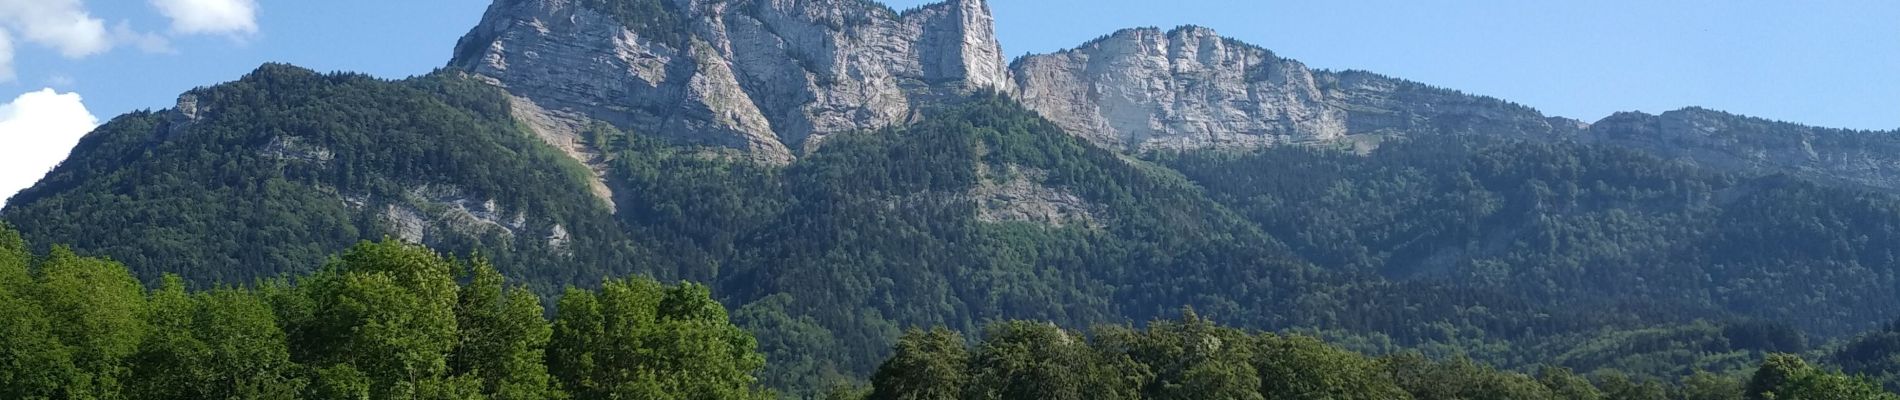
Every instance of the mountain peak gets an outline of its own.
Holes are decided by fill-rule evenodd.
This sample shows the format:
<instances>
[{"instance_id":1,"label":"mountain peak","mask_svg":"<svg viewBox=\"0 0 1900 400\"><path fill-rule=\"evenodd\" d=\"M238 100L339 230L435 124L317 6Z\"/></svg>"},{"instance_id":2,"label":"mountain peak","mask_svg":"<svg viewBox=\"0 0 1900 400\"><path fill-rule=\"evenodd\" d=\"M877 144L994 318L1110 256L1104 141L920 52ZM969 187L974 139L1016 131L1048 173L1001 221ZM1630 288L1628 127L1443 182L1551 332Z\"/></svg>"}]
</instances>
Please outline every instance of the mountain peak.
<instances>
[{"instance_id":1,"label":"mountain peak","mask_svg":"<svg viewBox=\"0 0 1900 400\"><path fill-rule=\"evenodd\" d=\"M898 125L913 120L921 106L984 90L1006 90L1010 84L986 1L954 0L895 13L879 3L863 0L751 0L666 2L662 0L634 0L595 4L595 0L507 0L492 5L482 23L461 40L453 66L505 88L514 95L560 115L610 123L625 128L664 135L681 142L739 148L768 160L785 161L813 148L828 134ZM659 16L655 13L673 13L677 18Z\"/></svg>"},{"instance_id":2,"label":"mountain peak","mask_svg":"<svg viewBox=\"0 0 1900 400\"><path fill-rule=\"evenodd\" d=\"M1225 148L1255 148L1297 143L1331 143L1359 135L1383 136L1452 133L1521 132L1540 135L1578 130L1579 123L1550 120L1534 109L1496 100L1369 73L1316 71L1295 60L1283 58L1264 48L1221 35L1206 26L1185 25L1165 31L1152 27L1121 30L1070 50L1018 59L1013 70L1024 103L1071 132L1102 145L1129 150Z\"/></svg>"}]
</instances>

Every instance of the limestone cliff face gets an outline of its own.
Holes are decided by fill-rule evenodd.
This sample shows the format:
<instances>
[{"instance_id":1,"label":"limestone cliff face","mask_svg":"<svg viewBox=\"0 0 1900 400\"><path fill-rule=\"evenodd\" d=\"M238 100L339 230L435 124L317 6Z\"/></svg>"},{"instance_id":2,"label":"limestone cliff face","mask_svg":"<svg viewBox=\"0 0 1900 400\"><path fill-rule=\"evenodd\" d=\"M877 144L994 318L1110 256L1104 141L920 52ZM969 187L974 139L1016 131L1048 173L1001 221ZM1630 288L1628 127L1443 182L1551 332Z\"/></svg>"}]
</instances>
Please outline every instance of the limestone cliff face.
<instances>
[{"instance_id":1,"label":"limestone cliff face","mask_svg":"<svg viewBox=\"0 0 1900 400\"><path fill-rule=\"evenodd\" d=\"M993 21L985 0L953 0L900 13L865 0L661 0L680 20L682 32L643 32L615 17L572 0L500 0L490 7L482 23L461 40L451 65L490 81L554 114L596 120L688 142L741 148L768 160L786 161L815 146L828 134L902 124L916 118L922 106L984 90L1010 91L1012 83L994 34Z\"/></svg>"},{"instance_id":2,"label":"limestone cliff face","mask_svg":"<svg viewBox=\"0 0 1900 400\"><path fill-rule=\"evenodd\" d=\"M1804 178L1893 191L1900 190L1900 131L1876 132L1818 128L1737 115L1699 108L1689 108L1656 115L1635 112L1619 113L1594 124L1577 140L1639 149L1655 155L1722 169L1750 173L1781 173Z\"/></svg>"},{"instance_id":3,"label":"limestone cliff face","mask_svg":"<svg viewBox=\"0 0 1900 400\"><path fill-rule=\"evenodd\" d=\"M1356 135L1397 135L1448 132L1501 132L1547 134L1577 131L1580 123L1550 119L1529 108L1369 73L1316 71L1295 60L1282 58L1267 50L1218 35L1208 28L1185 27L1167 31L1151 28L1124 30L1069 51L1024 57L1012 65L1019 97L1026 105L1072 132L1100 144L1127 150L1258 147L1292 143L1328 143Z\"/></svg>"},{"instance_id":4,"label":"limestone cliff face","mask_svg":"<svg viewBox=\"0 0 1900 400\"><path fill-rule=\"evenodd\" d=\"M458 46L451 66L502 87L517 97L516 113L543 138L601 172L601 166L574 132L595 120L691 143L739 148L766 162L785 163L813 149L830 134L905 124L920 118L928 107L989 89L1007 93L1068 131L1104 146L1134 152L1161 149L1255 148L1288 144L1377 143L1377 138L1429 134L1488 134L1540 140L1571 140L1625 146L1724 169L1783 173L1900 191L1900 140L1894 134L1826 130L1693 109L1654 115L1626 112L1594 124L1549 116L1516 104L1361 71L1321 71L1201 27L1126 29L1070 50L1024 57L1006 66L985 0L952 0L899 13L869 0L614 0L660 2L676 23L659 32L587 4L594 0L499 0ZM195 107L181 100L180 115L189 116ZM596 184L596 193L612 198L604 184Z\"/></svg>"}]
</instances>

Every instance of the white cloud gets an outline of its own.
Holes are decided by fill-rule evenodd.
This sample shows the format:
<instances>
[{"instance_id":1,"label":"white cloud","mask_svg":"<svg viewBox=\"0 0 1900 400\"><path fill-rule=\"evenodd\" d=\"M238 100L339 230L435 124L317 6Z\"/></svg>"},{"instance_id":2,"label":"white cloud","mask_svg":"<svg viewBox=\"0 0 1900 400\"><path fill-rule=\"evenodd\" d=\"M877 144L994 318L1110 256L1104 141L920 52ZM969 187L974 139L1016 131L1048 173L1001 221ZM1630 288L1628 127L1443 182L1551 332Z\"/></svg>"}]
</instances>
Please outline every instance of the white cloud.
<instances>
[{"instance_id":1,"label":"white cloud","mask_svg":"<svg viewBox=\"0 0 1900 400\"><path fill-rule=\"evenodd\" d=\"M92 17L79 0L0 0L0 23L19 35L21 39L56 49L64 56L70 58L80 58L105 52L113 46L114 42L103 21Z\"/></svg>"},{"instance_id":2,"label":"white cloud","mask_svg":"<svg viewBox=\"0 0 1900 400\"><path fill-rule=\"evenodd\" d=\"M129 22L122 21L113 28L113 35L116 42L130 45L148 53L162 53L166 54L177 53L171 46L169 39L156 33L142 33L131 28Z\"/></svg>"},{"instance_id":3,"label":"white cloud","mask_svg":"<svg viewBox=\"0 0 1900 400\"><path fill-rule=\"evenodd\" d=\"M152 5L172 21L172 29L178 33L191 34L249 34L257 32L255 17L257 6L254 0L150 0Z\"/></svg>"},{"instance_id":4,"label":"white cloud","mask_svg":"<svg viewBox=\"0 0 1900 400\"><path fill-rule=\"evenodd\" d=\"M50 88L22 94L11 102L0 106L0 198L10 197L35 183L67 156L80 139L98 125L98 121L85 106L80 95L76 93L59 93ZM5 199L0 199L0 205L4 205Z\"/></svg>"}]
</instances>

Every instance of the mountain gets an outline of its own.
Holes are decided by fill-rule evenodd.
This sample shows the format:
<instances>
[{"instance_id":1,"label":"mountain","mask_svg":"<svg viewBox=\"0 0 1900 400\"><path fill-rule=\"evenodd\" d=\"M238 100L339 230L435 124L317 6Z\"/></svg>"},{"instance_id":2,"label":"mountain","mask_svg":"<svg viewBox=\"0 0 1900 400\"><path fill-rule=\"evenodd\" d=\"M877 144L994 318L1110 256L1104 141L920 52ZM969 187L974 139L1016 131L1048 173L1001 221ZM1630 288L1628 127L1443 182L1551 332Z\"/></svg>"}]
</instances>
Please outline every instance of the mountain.
<instances>
[{"instance_id":1,"label":"mountain","mask_svg":"<svg viewBox=\"0 0 1900 400\"><path fill-rule=\"evenodd\" d=\"M459 42L451 65L496 84L557 117L575 116L648 130L687 142L745 149L761 159L783 162L816 146L831 134L893 126L913 121L923 106L983 90L1006 90L1010 84L987 4L981 0L956 0L899 13L868 0L758 0L736 1L704 0L501 0L492 5L481 23Z\"/></svg>"},{"instance_id":2,"label":"mountain","mask_svg":"<svg viewBox=\"0 0 1900 400\"><path fill-rule=\"evenodd\" d=\"M137 112L115 118L80 141L70 158L32 188L13 196L3 216L42 243L62 243L139 266L137 276L151 283L163 272L176 273L202 285L244 282L317 268L327 257L358 241L390 236L465 250L481 248L485 256L519 265L510 275L576 274L594 277L603 271L560 266L591 265L621 274L634 271L605 261L626 258L625 236L614 224L608 206L591 195L587 169L520 130L503 92L448 72L392 82L354 74L321 74L288 65L266 65L237 81L187 92L170 110Z\"/></svg>"},{"instance_id":3,"label":"mountain","mask_svg":"<svg viewBox=\"0 0 1900 400\"><path fill-rule=\"evenodd\" d=\"M1820 128L1744 116L1699 108L1686 108L1657 115L1638 113L1619 113L1596 123L1577 141L1609 144L1639 149L1662 157L1683 160L1715 168L1758 174L1785 174L1818 181L1890 192L1900 190L1900 179L1893 178L1900 168L1900 131L1862 131Z\"/></svg>"},{"instance_id":4,"label":"mountain","mask_svg":"<svg viewBox=\"0 0 1900 400\"><path fill-rule=\"evenodd\" d=\"M122 260L148 285L171 272L200 288L310 272L355 242L393 237L488 261L545 296L629 274L705 283L756 336L771 365L764 382L804 393L871 374L906 328L938 326L973 332L992 320L1035 319L1070 327L1137 324L1179 315L1182 309L1248 329L1306 332L1376 355L1414 349L1434 357L1474 357L1514 369L1552 363L1582 370L1609 368L1670 380L1701 370L1741 370L1773 352L1801 352L1900 316L1900 263L1886 247L1900 230L1900 199L1887 192L1891 133L1825 130L1694 109L1655 115L1621 114L1591 125L1546 115L1525 106L1366 72L1318 70L1200 27L1124 30L1067 51L1003 62L985 1L955 0L900 12L863 0L499 0L459 44L447 69L398 81L267 64L238 81L186 92L174 108L122 115L86 137L68 160L0 213L35 244L68 243L78 253Z\"/></svg>"},{"instance_id":5,"label":"mountain","mask_svg":"<svg viewBox=\"0 0 1900 400\"><path fill-rule=\"evenodd\" d=\"M1316 71L1299 62L1201 27L1186 26L1166 31L1153 28L1126 29L1069 50L1020 58L1010 68L1022 102L1067 130L1104 146L1130 151L1214 149L1256 149L1288 144L1333 145L1368 148L1386 138L1428 135L1475 134L1539 141L1601 144L1636 149L1659 157L1681 160L1716 169L1753 174L1790 174L1813 180L1888 191L1899 190L1900 131L1860 131L1820 128L1748 117L1700 108L1687 108L1656 115L1632 112L1616 114L1593 123L1546 115L1522 105L1362 71Z\"/></svg>"},{"instance_id":6,"label":"mountain","mask_svg":"<svg viewBox=\"0 0 1900 400\"><path fill-rule=\"evenodd\" d=\"M1184 174L1215 199L1289 245L1301 258L1334 268L1357 269L1398 280L1443 282L1506 293L1552 307L1610 303L1640 298L1651 307L1734 313L1763 320L1785 322L1827 338L1873 329L1900 306L1900 296L1892 295L1900 269L1887 245L1900 222L1900 197L1807 181L1784 175L1760 176L1708 168L1621 147L1517 141L1484 136L1442 136L1390 142L1367 154L1293 147L1246 153L1193 152L1163 157L1163 163Z\"/></svg>"},{"instance_id":7,"label":"mountain","mask_svg":"<svg viewBox=\"0 0 1900 400\"><path fill-rule=\"evenodd\" d=\"M1201 27L1188 26L1167 31L1151 28L1123 30L1067 51L1021 58L1011 66L1024 103L1066 129L1104 146L1134 151L1161 149L1258 148L1286 144L1308 144L1356 141L1381 136L1474 133L1537 137L1572 134L1581 125L1574 121L1546 117L1528 107L1364 72L1315 71L1301 63Z\"/></svg>"},{"instance_id":8,"label":"mountain","mask_svg":"<svg viewBox=\"0 0 1900 400\"><path fill-rule=\"evenodd\" d=\"M515 112L545 138L587 163L596 153L575 141L576 132L597 121L691 143L736 148L759 160L780 164L816 149L827 135L915 123L930 109L983 90L1007 93L1065 130L1105 147L1136 153L1156 150L1255 149L1288 144L1376 147L1383 139L1424 135L1479 134L1542 141L1586 142L1628 147L1713 168L1751 173L1777 173L1890 191L1900 189L1892 177L1900 162L1889 149L1900 148L1900 133L1822 129L1692 108L1661 114L1621 113L1593 123L1546 115L1530 107L1368 72L1319 70L1203 27L1126 29L1062 52L1025 56L1005 65L986 1L948 1L901 12L865 0L790 1L524 0L496 2L478 26L459 42L451 66L508 90L515 98Z\"/></svg>"}]
</instances>

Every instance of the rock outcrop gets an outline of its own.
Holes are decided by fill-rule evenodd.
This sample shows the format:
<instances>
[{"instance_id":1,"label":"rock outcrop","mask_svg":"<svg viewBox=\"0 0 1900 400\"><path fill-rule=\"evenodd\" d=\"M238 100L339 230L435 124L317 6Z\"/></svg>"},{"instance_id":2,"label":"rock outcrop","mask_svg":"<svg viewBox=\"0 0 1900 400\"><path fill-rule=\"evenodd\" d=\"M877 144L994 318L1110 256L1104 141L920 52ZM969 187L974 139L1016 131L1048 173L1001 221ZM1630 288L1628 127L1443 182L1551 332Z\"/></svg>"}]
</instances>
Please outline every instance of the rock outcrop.
<instances>
[{"instance_id":1,"label":"rock outcrop","mask_svg":"<svg viewBox=\"0 0 1900 400\"><path fill-rule=\"evenodd\" d=\"M1577 136L1579 141L1634 148L1659 156L1716 168L1747 173L1782 173L1809 179L1892 191L1900 190L1900 132L1857 131L1819 128L1743 116L1699 108L1688 108L1655 115L1635 112L1619 113L1592 124L1587 134Z\"/></svg>"},{"instance_id":2,"label":"rock outcrop","mask_svg":"<svg viewBox=\"0 0 1900 400\"><path fill-rule=\"evenodd\" d=\"M1282 58L1265 49L1221 36L1207 28L1189 26L1166 31L1153 28L1127 29L1067 51L1021 58L1011 66L1022 102L1069 131L1103 145L1130 151L1158 149L1246 148L1295 143L1330 143L1355 135L1393 135L1470 132L1503 132L1545 135L1575 132L1580 123L1548 118L1527 107L1364 72L1315 71L1295 60Z\"/></svg>"},{"instance_id":3,"label":"rock outcrop","mask_svg":"<svg viewBox=\"0 0 1900 400\"><path fill-rule=\"evenodd\" d=\"M574 114L689 143L739 148L768 161L789 161L834 133L884 127L912 121L929 104L985 90L1010 91L1011 80L993 32L993 20L985 0L953 0L900 13L865 0L653 0L680 24L665 33L626 23L628 17L575 0L500 0L490 7L482 22L460 41L451 65L499 85L549 111Z\"/></svg>"},{"instance_id":4,"label":"rock outcrop","mask_svg":"<svg viewBox=\"0 0 1900 400\"><path fill-rule=\"evenodd\" d=\"M985 0L953 0L900 12L867 0L615 0L653 3L668 25L648 24L594 0L498 0L458 46L451 66L506 89L517 98L516 111L543 139L603 174L598 154L578 140L573 128L600 121L686 143L737 148L765 162L784 163L816 148L829 134L899 125L921 118L925 109L989 89L1009 94L1071 133L1107 147L1128 151L1254 148L1290 144L1374 144L1381 138L1436 134L1487 134L1542 140L1569 140L1619 145L1730 170L1786 173L1891 190L1900 189L1900 145L1892 133L1832 131L1692 109L1654 115L1625 112L1594 124L1546 115L1522 105L1366 72L1319 70L1201 27L1127 29L1058 53L1026 56L1006 66ZM180 99L179 119L196 115L195 101ZM596 178L596 195L611 200L611 190Z\"/></svg>"},{"instance_id":5,"label":"rock outcrop","mask_svg":"<svg viewBox=\"0 0 1900 400\"><path fill-rule=\"evenodd\" d=\"M1160 149L1253 148L1285 144L1377 143L1377 138L1437 134L1483 134L1544 141L1572 141L1624 147L1717 169L1752 174L1779 173L1815 180L1900 192L1900 132L1872 132L1816 128L1693 108L1660 114L1621 113L1592 124L1566 118L1548 117L1533 109L1508 102L1361 71L1315 71L1295 61L1199 27L1184 27L1165 32L1154 28L1124 30L1070 50L1018 59L1011 68L1021 102L1067 130L1102 145L1133 152Z\"/></svg>"},{"instance_id":6,"label":"rock outcrop","mask_svg":"<svg viewBox=\"0 0 1900 400\"><path fill-rule=\"evenodd\" d=\"M977 206L976 220L989 223L1016 222L1038 224L1056 227L1074 226L1089 229L1098 229L1103 226L1095 214L1100 207L1089 203L1082 197L1062 188L1047 185L1048 172L1041 170L1010 165L1003 172L992 171L985 165L979 164L980 183L969 189L965 196Z\"/></svg>"}]
</instances>

